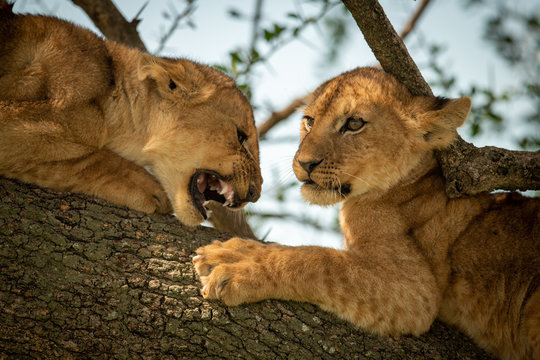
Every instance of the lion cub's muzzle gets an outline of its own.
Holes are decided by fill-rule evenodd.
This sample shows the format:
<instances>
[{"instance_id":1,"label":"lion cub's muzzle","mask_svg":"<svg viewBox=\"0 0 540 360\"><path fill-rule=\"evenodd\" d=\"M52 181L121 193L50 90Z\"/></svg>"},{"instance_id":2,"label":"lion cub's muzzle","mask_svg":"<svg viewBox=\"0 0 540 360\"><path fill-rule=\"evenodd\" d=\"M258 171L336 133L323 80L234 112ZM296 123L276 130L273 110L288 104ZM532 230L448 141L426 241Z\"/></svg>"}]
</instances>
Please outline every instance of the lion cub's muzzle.
<instances>
[{"instance_id":1,"label":"lion cub's muzzle","mask_svg":"<svg viewBox=\"0 0 540 360\"><path fill-rule=\"evenodd\" d=\"M199 170L192 176L190 188L191 197L194 205L204 218L207 219L207 205L209 201L215 201L222 204L222 206L233 209L238 208L249 202L254 202L260 198L260 191L252 184L250 185L245 198L240 198L237 192L232 185L225 181L223 177L216 172L208 170Z\"/></svg>"},{"instance_id":2,"label":"lion cub's muzzle","mask_svg":"<svg viewBox=\"0 0 540 360\"><path fill-rule=\"evenodd\" d=\"M345 197L351 193L351 183L343 182L338 178L335 167L327 164L323 159L305 161L295 158L296 165L293 163L294 170L297 177L303 184L304 188L319 192L324 191L332 192L337 194L341 197Z\"/></svg>"}]
</instances>

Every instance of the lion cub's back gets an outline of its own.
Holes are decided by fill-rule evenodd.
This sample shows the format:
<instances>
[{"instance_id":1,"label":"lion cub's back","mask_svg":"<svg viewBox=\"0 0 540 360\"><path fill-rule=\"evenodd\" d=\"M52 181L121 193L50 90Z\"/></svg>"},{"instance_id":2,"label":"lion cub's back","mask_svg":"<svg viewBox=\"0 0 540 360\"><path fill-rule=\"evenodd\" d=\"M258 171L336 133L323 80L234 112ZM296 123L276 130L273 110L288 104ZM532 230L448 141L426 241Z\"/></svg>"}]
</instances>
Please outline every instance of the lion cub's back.
<instances>
[{"instance_id":1,"label":"lion cub's back","mask_svg":"<svg viewBox=\"0 0 540 360\"><path fill-rule=\"evenodd\" d=\"M498 281L504 281L507 288L513 282L517 288L521 286L520 281L525 281L534 275L540 275L540 198L527 198L517 194L500 194L491 196L493 200L488 210L473 219L452 248L451 254L454 273L473 283L480 284L485 281L484 287L490 290L499 286ZM500 274L504 274L505 279L501 278Z\"/></svg>"},{"instance_id":2,"label":"lion cub's back","mask_svg":"<svg viewBox=\"0 0 540 360\"><path fill-rule=\"evenodd\" d=\"M10 6L0 8L0 100L22 100L26 101L49 100L55 105L64 107L92 100L103 94L113 82L112 63L105 46L104 40L87 30L65 21L52 17L12 14Z\"/></svg>"},{"instance_id":3,"label":"lion cub's back","mask_svg":"<svg viewBox=\"0 0 540 360\"><path fill-rule=\"evenodd\" d=\"M452 275L440 316L447 322L457 324L480 343L488 347L493 343L499 344L500 348L490 348L490 351L501 354L503 350L515 348L519 351L519 330L525 313L532 300L534 294L540 292L540 199L530 199L517 194L491 195L492 199L489 209L472 220L451 250ZM476 334L475 329L486 329L483 334Z\"/></svg>"}]
</instances>

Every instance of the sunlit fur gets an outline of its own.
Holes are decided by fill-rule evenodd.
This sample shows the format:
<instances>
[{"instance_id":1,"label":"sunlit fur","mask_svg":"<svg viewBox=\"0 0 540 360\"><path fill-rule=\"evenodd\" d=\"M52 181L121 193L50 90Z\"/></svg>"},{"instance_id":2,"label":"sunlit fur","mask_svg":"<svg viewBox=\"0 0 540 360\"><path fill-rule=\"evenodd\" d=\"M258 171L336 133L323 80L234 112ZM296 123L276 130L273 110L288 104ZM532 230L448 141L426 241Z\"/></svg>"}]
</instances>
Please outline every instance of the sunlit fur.
<instances>
[{"instance_id":1,"label":"sunlit fur","mask_svg":"<svg viewBox=\"0 0 540 360\"><path fill-rule=\"evenodd\" d=\"M405 88L384 72L370 68L360 68L341 75L325 83L315 91L313 101L305 111L309 124L304 120L300 145L294 161L294 171L299 180L306 183L302 191L308 201L323 205L341 201L340 222L345 239L344 250L311 246L293 247L271 245L235 238L223 243L217 242L199 249L193 260L204 286L202 292L205 297L221 299L225 304L232 305L271 298L312 302L372 332L384 334L420 334L428 330L436 317L461 329L486 350L504 359L540 359L540 200L524 198L518 194L486 194L460 199L449 199L445 192L444 179L434 156L434 150L448 146L455 137L455 129L465 120L471 104L468 98L452 100L411 96ZM363 117L366 123L359 131L342 131L344 122L351 117Z\"/></svg>"},{"instance_id":2,"label":"sunlit fur","mask_svg":"<svg viewBox=\"0 0 540 360\"><path fill-rule=\"evenodd\" d=\"M351 184L351 196L377 191L384 192L408 176L409 172L424 158L426 145L423 136L428 133L431 138L429 146L436 148L446 145L454 136L456 127L462 124L470 107L470 100L466 98L448 101L444 110L427 112L421 107L430 107L433 99L417 98L412 96L391 77L382 82L380 73L373 69L362 69L362 76L358 76L359 71L348 72L335 79L320 86L314 93L314 100L305 110L305 115L315 121L309 132L304 120L301 127L301 142L293 164L294 171L300 182L308 179L307 173L299 166L299 162L322 161L309 176L317 185L303 185L302 194L307 201L314 204L327 205L342 201L344 197L338 192L331 189L337 185ZM342 133L340 130L348 117L362 118L366 123L359 131ZM432 118L448 117L441 126L433 126Z\"/></svg>"},{"instance_id":3,"label":"sunlit fur","mask_svg":"<svg viewBox=\"0 0 540 360\"><path fill-rule=\"evenodd\" d=\"M197 169L211 170L218 173L233 186L239 199L246 199L251 184L252 190L250 200L258 198L262 182L259 165L258 141L251 107L232 79L212 68L183 59L160 58L98 37L89 31L53 17L11 14L11 6L0 9L0 175L60 190L66 190L98 196L112 202L146 212L174 212L182 222L188 225L198 225L204 218L193 205L189 190L190 179ZM240 145L237 129L248 135L247 141Z\"/></svg>"}]
</instances>

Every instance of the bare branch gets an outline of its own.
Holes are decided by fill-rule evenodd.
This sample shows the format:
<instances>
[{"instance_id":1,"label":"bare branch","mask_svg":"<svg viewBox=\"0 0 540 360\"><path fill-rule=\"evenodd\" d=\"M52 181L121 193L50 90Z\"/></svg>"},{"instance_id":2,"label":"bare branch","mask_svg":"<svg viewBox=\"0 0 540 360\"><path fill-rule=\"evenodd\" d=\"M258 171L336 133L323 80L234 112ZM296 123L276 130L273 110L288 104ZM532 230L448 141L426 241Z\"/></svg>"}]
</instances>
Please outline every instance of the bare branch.
<instances>
[{"instance_id":1,"label":"bare branch","mask_svg":"<svg viewBox=\"0 0 540 360\"><path fill-rule=\"evenodd\" d=\"M527 152L514 152L493 147L479 149L459 137L455 143L446 150L437 152L437 157L446 179L446 191L449 196L456 197L500 189L514 190L518 188L522 190L528 189L533 190L540 188L540 152L531 153ZM377 0L342 0L356 21L366 40L383 69L404 84L413 95L433 96L432 91L409 54L407 49L389 21ZM495 161L485 161L494 153L498 154ZM509 174L517 174L511 181ZM521 178L515 185L517 177Z\"/></svg>"},{"instance_id":2,"label":"bare branch","mask_svg":"<svg viewBox=\"0 0 540 360\"><path fill-rule=\"evenodd\" d=\"M402 30L401 34L400 35L401 38L404 42L405 39L412 30L421 16L424 12L427 6L430 2L432 0L423 0L411 19L405 26Z\"/></svg>"},{"instance_id":3,"label":"bare branch","mask_svg":"<svg viewBox=\"0 0 540 360\"><path fill-rule=\"evenodd\" d=\"M458 197L464 194L471 195L498 189L511 190L533 190L539 188L540 178L540 151L533 152L525 151L511 151L491 146L477 148L461 139L452 144L451 148L438 156L446 181L446 191L450 197Z\"/></svg>"},{"instance_id":4,"label":"bare branch","mask_svg":"<svg viewBox=\"0 0 540 360\"><path fill-rule=\"evenodd\" d=\"M166 44L174 33L179 28L181 21L185 18L189 17L195 10L195 1L187 1L187 4L185 8L181 13L177 13L172 21L171 25L168 31L160 37L159 44L158 48L156 49L155 54L161 53L164 49Z\"/></svg>"},{"instance_id":5,"label":"bare branch","mask_svg":"<svg viewBox=\"0 0 540 360\"><path fill-rule=\"evenodd\" d=\"M141 17L140 16L149 3L149 0L147 2L143 4L143 5L137 13L134 18L133 21L137 20Z\"/></svg>"},{"instance_id":6,"label":"bare branch","mask_svg":"<svg viewBox=\"0 0 540 360\"><path fill-rule=\"evenodd\" d=\"M139 22L136 18L129 23L119 11L111 0L71 0L74 4L82 8L106 38L143 50L147 50L140 37L136 28Z\"/></svg>"},{"instance_id":7,"label":"bare branch","mask_svg":"<svg viewBox=\"0 0 540 360\"><path fill-rule=\"evenodd\" d=\"M286 119L290 116L300 107L307 104L310 100L311 94L294 99L292 102L283 109L279 111L273 111L269 118L262 123L258 128L259 137L264 137L268 131L280 122Z\"/></svg>"}]
</instances>

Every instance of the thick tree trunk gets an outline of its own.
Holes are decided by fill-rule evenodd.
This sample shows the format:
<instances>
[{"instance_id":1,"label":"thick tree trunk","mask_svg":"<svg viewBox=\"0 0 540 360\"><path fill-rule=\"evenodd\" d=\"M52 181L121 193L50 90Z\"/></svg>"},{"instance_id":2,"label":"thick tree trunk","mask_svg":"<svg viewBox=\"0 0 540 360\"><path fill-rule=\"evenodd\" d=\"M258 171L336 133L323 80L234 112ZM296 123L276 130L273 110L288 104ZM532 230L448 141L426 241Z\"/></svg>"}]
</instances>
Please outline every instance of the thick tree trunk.
<instances>
[{"instance_id":1,"label":"thick tree trunk","mask_svg":"<svg viewBox=\"0 0 540 360\"><path fill-rule=\"evenodd\" d=\"M214 239L223 239L228 236L208 228L185 228L172 216L146 215L78 195L59 193L0 178L0 347L0 359L11 358L124 358L128 359L147 358L165 359L182 358L310 359L315 358L342 359L435 359L439 358L482 359L490 358L459 332L436 322L430 332L422 337L381 337L365 333L310 304L273 301L225 309L220 303L205 301L199 294L199 284L191 264L191 257L196 248Z\"/></svg>"}]
</instances>

